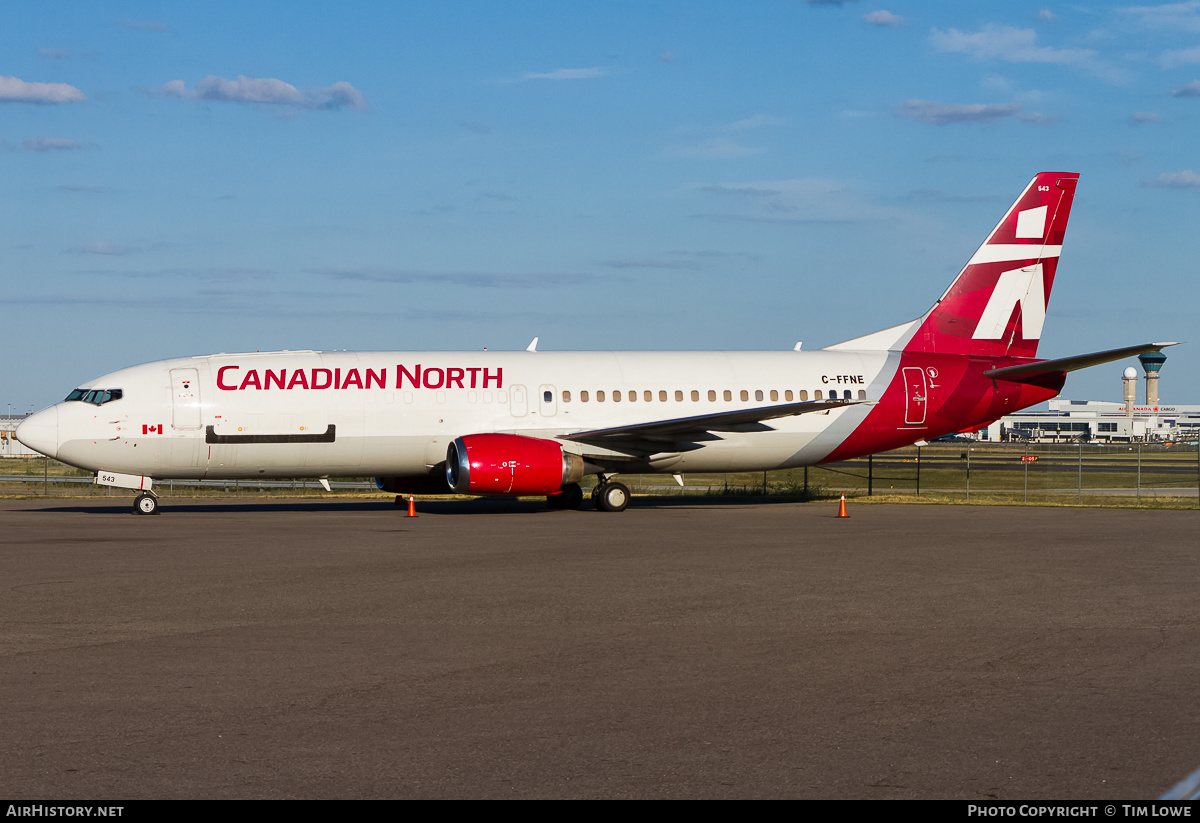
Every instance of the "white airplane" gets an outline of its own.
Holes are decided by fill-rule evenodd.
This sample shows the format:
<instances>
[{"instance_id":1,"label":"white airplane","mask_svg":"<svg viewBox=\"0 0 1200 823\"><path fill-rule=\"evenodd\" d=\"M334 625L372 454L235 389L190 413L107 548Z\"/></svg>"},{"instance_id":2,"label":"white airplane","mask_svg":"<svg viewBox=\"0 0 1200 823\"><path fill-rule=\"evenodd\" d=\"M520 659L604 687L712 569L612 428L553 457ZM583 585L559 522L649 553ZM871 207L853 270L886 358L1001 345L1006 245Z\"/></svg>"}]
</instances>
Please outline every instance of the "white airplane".
<instances>
[{"instance_id":1,"label":"white airplane","mask_svg":"<svg viewBox=\"0 0 1200 823\"><path fill-rule=\"evenodd\" d=\"M135 512L157 513L153 481L181 479L327 478L332 475L375 475L380 488L393 493L545 495L554 508L577 508L582 501L581 477L599 475L592 499L601 511L622 511L630 500L627 487L611 478L618 473L716 472L783 469L848 459L987 425L1000 417L1056 396L1070 371L1174 345L1157 343L1053 360L1036 360L1036 352L1079 174L1044 172L1034 178L930 311L914 321L815 351L749 352L538 352L534 341L525 352L283 352L210 355L161 361L115 371L73 390L64 401L28 417L15 432L20 442L52 458L96 473L95 483L138 490Z\"/></svg>"}]
</instances>

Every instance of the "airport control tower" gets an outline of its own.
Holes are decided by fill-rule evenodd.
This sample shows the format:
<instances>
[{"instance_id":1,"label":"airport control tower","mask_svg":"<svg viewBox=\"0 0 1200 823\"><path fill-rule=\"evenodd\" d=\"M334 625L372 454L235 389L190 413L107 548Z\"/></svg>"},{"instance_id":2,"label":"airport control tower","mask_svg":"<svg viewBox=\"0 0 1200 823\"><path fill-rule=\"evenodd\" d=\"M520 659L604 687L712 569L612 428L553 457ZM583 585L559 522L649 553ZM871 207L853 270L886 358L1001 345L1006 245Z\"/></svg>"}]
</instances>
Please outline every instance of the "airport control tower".
<instances>
[{"instance_id":1,"label":"airport control tower","mask_svg":"<svg viewBox=\"0 0 1200 823\"><path fill-rule=\"evenodd\" d=\"M1159 372L1167 357L1159 351L1140 355L1138 359L1141 363L1146 375L1146 405L1152 408L1159 406L1158 383Z\"/></svg>"}]
</instances>

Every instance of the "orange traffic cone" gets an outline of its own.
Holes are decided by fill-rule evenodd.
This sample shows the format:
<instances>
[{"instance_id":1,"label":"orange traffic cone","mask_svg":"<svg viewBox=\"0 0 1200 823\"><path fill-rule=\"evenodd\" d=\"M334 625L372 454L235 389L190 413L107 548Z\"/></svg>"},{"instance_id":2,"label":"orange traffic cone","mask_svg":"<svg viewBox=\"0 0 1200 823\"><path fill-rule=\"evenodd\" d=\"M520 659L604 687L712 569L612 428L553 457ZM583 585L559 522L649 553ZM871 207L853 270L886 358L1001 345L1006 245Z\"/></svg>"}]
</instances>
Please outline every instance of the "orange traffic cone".
<instances>
[{"instance_id":1,"label":"orange traffic cone","mask_svg":"<svg viewBox=\"0 0 1200 823\"><path fill-rule=\"evenodd\" d=\"M846 506L845 498L844 494L841 496L839 508L838 512L837 517L842 518L848 517Z\"/></svg>"},{"instance_id":2,"label":"orange traffic cone","mask_svg":"<svg viewBox=\"0 0 1200 823\"><path fill-rule=\"evenodd\" d=\"M408 506L407 517L417 517L415 509L415 503L413 495L410 495Z\"/></svg>"}]
</instances>

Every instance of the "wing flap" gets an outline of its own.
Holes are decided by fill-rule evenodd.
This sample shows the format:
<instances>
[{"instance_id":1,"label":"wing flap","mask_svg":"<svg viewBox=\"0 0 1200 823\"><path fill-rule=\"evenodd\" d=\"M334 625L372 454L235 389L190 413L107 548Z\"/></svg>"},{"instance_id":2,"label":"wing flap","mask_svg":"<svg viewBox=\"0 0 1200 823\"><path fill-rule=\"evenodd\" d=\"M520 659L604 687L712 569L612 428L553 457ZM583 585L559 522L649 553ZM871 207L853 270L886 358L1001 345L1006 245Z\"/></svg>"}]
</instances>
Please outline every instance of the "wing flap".
<instances>
[{"instance_id":1,"label":"wing flap","mask_svg":"<svg viewBox=\"0 0 1200 823\"><path fill-rule=\"evenodd\" d=\"M558 436L564 440L605 445L611 442L636 442L651 441L677 445L681 442L696 442L720 439L718 432L761 432L775 430L763 421L810 413L825 412L840 407L870 403L875 401L830 400L826 401L807 401L708 414L586 431Z\"/></svg>"}]
</instances>

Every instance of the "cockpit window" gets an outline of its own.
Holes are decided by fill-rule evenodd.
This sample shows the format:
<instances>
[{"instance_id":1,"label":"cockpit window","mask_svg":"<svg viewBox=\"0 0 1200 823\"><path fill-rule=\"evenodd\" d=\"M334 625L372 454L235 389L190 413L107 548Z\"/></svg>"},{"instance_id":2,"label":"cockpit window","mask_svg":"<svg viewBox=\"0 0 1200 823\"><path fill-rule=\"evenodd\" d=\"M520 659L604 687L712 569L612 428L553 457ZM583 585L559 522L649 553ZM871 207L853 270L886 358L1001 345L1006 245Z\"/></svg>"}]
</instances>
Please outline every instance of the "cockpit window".
<instances>
[{"instance_id":1,"label":"cockpit window","mask_svg":"<svg viewBox=\"0 0 1200 823\"><path fill-rule=\"evenodd\" d=\"M77 388L66 397L64 402L76 401L80 401L99 406L112 401L121 399L124 392L120 389L85 389Z\"/></svg>"}]
</instances>

